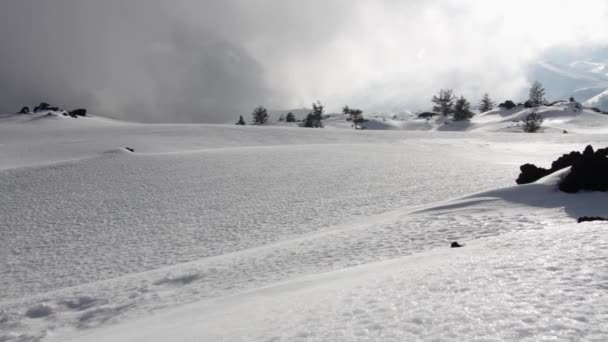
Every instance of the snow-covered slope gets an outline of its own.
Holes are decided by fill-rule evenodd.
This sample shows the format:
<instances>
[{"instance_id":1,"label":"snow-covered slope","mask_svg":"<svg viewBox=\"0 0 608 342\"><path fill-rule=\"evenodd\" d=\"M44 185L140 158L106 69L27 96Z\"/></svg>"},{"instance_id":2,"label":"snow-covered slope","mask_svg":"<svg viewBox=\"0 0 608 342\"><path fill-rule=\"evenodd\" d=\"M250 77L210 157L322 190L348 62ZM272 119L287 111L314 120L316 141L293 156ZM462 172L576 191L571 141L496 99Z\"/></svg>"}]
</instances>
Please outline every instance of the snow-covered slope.
<instances>
[{"instance_id":1,"label":"snow-covered slope","mask_svg":"<svg viewBox=\"0 0 608 342\"><path fill-rule=\"evenodd\" d=\"M597 108L601 107L599 103L604 100L604 92L595 98L584 103L562 101L549 106L531 109L526 108L522 105L509 110L501 108L496 108L490 112L476 114L471 120L455 121L451 118L446 118L439 116L427 119L418 117L418 115L409 112L395 113L374 113L364 114L366 121L358 125L358 128L369 130L394 131L398 130L415 131L474 131L497 132L516 132L523 133L522 122L533 111L541 115L545 119L542 132L562 134L565 129L570 133L608 133L608 114L598 113ZM347 129L354 130L354 126L348 115L331 113L324 115L322 122L326 129ZM271 120L263 126L273 126L297 128L303 126L303 122L286 123Z\"/></svg>"},{"instance_id":2,"label":"snow-covered slope","mask_svg":"<svg viewBox=\"0 0 608 342\"><path fill-rule=\"evenodd\" d=\"M58 335L62 341L141 341L188 340L193 336L203 340L239 341L244 340L330 340L335 341L366 340L471 340L476 339L535 340L543 338L601 340L607 337L605 306L608 302L608 294L605 290L605 270L608 265L608 239L603 224L577 225L564 220L568 216L606 214L606 194L565 195L555 192L558 173L536 184L482 193L438 205L400 214L403 230L381 230L382 238L376 237L379 222L373 222L374 226L357 226L355 232L343 231L308 237L308 241L358 235L374 242L366 244L376 253L386 247L373 240L392 239L405 250L413 248L401 237L415 238L417 232L424 232L429 246L436 231L457 240L468 234L476 237L459 250L437 247L399 258L297 279L217 299L207 300L93 332L79 331ZM300 254L299 243L287 242L293 253ZM424 221L426 225L411 229Z\"/></svg>"},{"instance_id":3,"label":"snow-covered slope","mask_svg":"<svg viewBox=\"0 0 608 342\"><path fill-rule=\"evenodd\" d=\"M551 101L559 99L567 99L573 95L579 102L585 102L608 89L608 63L604 60L599 60L594 57L589 60L584 60L576 59L557 62L553 61L541 61L532 65L529 74L530 82L535 81L539 81L544 85L547 92L547 96ZM600 108L604 110L608 110L608 108Z\"/></svg>"},{"instance_id":4,"label":"snow-covered slope","mask_svg":"<svg viewBox=\"0 0 608 342\"><path fill-rule=\"evenodd\" d=\"M472 120L465 130L478 130L490 132L522 132L522 122L530 113L535 112L543 117L542 132L548 132L561 133L565 130L571 133L599 133L608 132L608 115L599 113L589 109L578 109L576 103L565 102L554 106L529 109L518 107L511 110L499 109L477 115Z\"/></svg>"},{"instance_id":5,"label":"snow-covered slope","mask_svg":"<svg viewBox=\"0 0 608 342\"><path fill-rule=\"evenodd\" d=\"M520 163L529 162L545 165L561 154L593 143L597 147L608 146L608 133L582 129L580 134L514 134L474 128L496 126L514 113L486 113L486 123L473 121L471 132L342 130L222 125L151 125L127 123L91 117L77 119L10 114L0 117L0 276L0 341L330 340L489 339L602 339L607 338L605 305L606 234L602 224L572 225L578 215L607 215L606 194L563 195L555 191L556 174L534 185L512 188ZM450 250L448 244L456 239L467 244L464 249ZM583 128L589 115L584 111L577 126Z\"/></svg>"},{"instance_id":6,"label":"snow-covered slope","mask_svg":"<svg viewBox=\"0 0 608 342\"><path fill-rule=\"evenodd\" d=\"M580 109L576 102L562 102L553 105L527 109L522 106L518 106L510 110L498 108L488 112L475 115L471 120L455 121L440 116L429 119L418 118L413 116L393 118L389 116L366 116L367 121L360 125L368 130L397 130L420 131L450 131L461 132L466 131L489 132L516 132L523 133L522 123L531 112L538 112L544 119L542 132L562 134L565 129L570 133L608 133L608 115L597 112L591 109ZM352 122L346 120L347 115L332 115L322 121L326 128L354 129Z\"/></svg>"},{"instance_id":7,"label":"snow-covered slope","mask_svg":"<svg viewBox=\"0 0 608 342\"><path fill-rule=\"evenodd\" d=\"M605 111L608 110L608 89L595 96L584 102L586 106L598 108Z\"/></svg>"}]
</instances>

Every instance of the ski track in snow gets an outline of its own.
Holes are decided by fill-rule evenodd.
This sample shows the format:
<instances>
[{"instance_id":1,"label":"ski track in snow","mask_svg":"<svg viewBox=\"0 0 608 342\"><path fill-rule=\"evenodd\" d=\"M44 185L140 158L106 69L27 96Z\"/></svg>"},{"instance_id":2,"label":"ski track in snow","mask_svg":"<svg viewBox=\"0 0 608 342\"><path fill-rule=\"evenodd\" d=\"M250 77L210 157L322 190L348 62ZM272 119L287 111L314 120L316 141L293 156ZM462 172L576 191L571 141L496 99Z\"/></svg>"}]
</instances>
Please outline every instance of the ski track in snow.
<instances>
[{"instance_id":1,"label":"ski track in snow","mask_svg":"<svg viewBox=\"0 0 608 342\"><path fill-rule=\"evenodd\" d=\"M321 277L338 277L337 293L330 280L326 299L300 300L301 290L264 298L273 314L259 317L260 327L248 324L244 315L231 324L210 320L204 331L192 332L209 340L353 340L472 339L481 335L501 339L533 338L544 333L539 327L550 327L560 338L585 337L591 340L607 335L603 328L592 328L606 319L606 272L587 273L587 269L605 270L605 234L594 224L591 237L575 235L579 250L567 250L569 257L558 263L559 249L568 243L555 234L558 225L570 224L578 214L586 214L584 206L573 206L562 196L550 203L533 196L539 188L544 197L551 185L504 191L484 193L463 199L431 204L479 191L513 185L520 163L532 161L545 166L559 155L592 142L608 142L604 135L547 137L512 134L324 131L304 129L186 125L91 124L81 119L76 127L53 126L52 122L0 130L0 152L7 157L0 165L0 216L2 220L0 247L0 341L34 341L44 338L64 338L54 332L72 328L85 332L156 313L162 315L178 305L201 302L219 310L219 317L249 313L261 304L254 293L310 275L333 272ZM439 251L455 240L470 242L464 259L445 260L447 252ZM374 263L397 258L404 263L403 269L392 266L378 278L362 279L375 272ZM349 289L348 281L339 279L347 268L367 264L362 276L357 273L358 287ZM539 293L523 292L549 284L558 291L546 298ZM604 197L585 194L583 203L603 203ZM515 310L524 318L515 325L507 316ZM469 295L488 288L488 298ZM541 319L563 317L570 321L545 322ZM533 276L539 262L549 265ZM500 295L501 287L510 289L509 298ZM602 204L589 214L606 213ZM123 146L135 147L136 153L124 152ZM495 322L486 328L478 323L485 320ZM489 298L497 301L494 306L481 302ZM285 327L278 336L273 326ZM533 254L546 249L545 257ZM49 126L55 134L44 135ZM214 322L227 329L212 328ZM206 308L201 315L213 314Z\"/></svg>"}]
</instances>

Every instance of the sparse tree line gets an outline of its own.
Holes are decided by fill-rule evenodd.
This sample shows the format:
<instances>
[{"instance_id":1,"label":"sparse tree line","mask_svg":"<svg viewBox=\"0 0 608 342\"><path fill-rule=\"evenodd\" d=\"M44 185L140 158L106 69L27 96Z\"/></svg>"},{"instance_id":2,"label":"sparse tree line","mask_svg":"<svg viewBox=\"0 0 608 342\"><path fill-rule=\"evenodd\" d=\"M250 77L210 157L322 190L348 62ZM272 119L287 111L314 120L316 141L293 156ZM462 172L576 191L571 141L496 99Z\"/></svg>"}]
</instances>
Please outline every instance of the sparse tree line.
<instances>
[{"instance_id":1,"label":"sparse tree line","mask_svg":"<svg viewBox=\"0 0 608 342\"><path fill-rule=\"evenodd\" d=\"M438 95L433 96L432 101L434 105L433 112L426 112L419 115L419 117L429 119L434 116L439 115L446 117L450 116L456 121L467 120L473 117L474 113L470 109L470 103L464 96L456 97L452 89L441 89ZM535 108L548 104L545 98L545 90L540 82L535 81L532 85L529 91L529 99L523 104L518 105L527 108ZM523 131L530 133L538 132L541 128L543 121L543 117L534 110L523 120ZM480 112L483 113L493 110L495 106L495 101L494 103L487 92L482 97L478 107ZM508 100L498 105L499 108L510 110L517 106L513 101ZM572 97L569 101L575 102Z\"/></svg>"},{"instance_id":2,"label":"sparse tree line","mask_svg":"<svg viewBox=\"0 0 608 342\"><path fill-rule=\"evenodd\" d=\"M425 112L418 115L419 118L430 119L435 116L442 116L457 121L470 120L475 114L471 109L471 103L463 96L456 96L452 89L441 89L438 94L434 95L431 100L433 104L432 112ZM324 128L323 123L325 107L318 101L312 104L312 111L299 121L292 112L279 116L278 122L301 122L301 127L314 128ZM540 82L535 81L529 91L529 96L526 102L517 104L510 100L498 104L498 108L510 110L520 105L526 108L536 108L545 105L550 105L545 98L545 90ZM356 129L365 129L364 124L366 120L361 109L356 109L344 105L342 113L347 116L346 120L352 122L352 126ZM523 121L522 129L526 132L536 132L540 130L543 122L543 117L534 110ZM260 105L252 111L252 125L262 125L268 122L269 118L267 109ZM489 94L485 92L478 105L479 112L484 113L493 110L497 104L491 99ZM236 124L241 125L247 125L242 114ZM572 97L569 102L575 102L579 109L583 109Z\"/></svg>"},{"instance_id":3,"label":"sparse tree line","mask_svg":"<svg viewBox=\"0 0 608 342\"><path fill-rule=\"evenodd\" d=\"M324 118L325 106L319 101L312 103L312 111L302 120L298 120L292 112L280 116L278 120L280 122L286 122L290 123L297 122L303 122L302 127L311 128L323 128L324 126L322 121ZM268 111L264 106L260 105L253 110L252 114L252 125L262 125L267 123L269 118ZM351 121L353 121L356 129L357 129L357 125L365 121L363 117L363 111L358 109L351 109L347 106L344 106L344 113L349 115ZM246 125L246 123L242 115L240 115L236 125Z\"/></svg>"}]
</instances>

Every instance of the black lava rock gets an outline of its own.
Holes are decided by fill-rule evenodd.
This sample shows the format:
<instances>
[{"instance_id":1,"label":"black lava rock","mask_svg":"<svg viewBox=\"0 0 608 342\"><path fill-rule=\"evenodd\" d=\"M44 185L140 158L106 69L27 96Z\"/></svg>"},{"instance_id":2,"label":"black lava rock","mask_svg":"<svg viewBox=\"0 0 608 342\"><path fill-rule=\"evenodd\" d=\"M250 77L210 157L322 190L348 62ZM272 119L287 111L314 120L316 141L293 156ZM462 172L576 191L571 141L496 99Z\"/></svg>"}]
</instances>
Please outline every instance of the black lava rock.
<instances>
[{"instance_id":1,"label":"black lava rock","mask_svg":"<svg viewBox=\"0 0 608 342\"><path fill-rule=\"evenodd\" d=\"M553 162L550 169L546 169L538 167L532 164L525 164L520 167L521 173L516 181L519 184L527 184L532 183L543 177L555 172L574 165L585 158L592 159L596 159L600 160L608 156L608 148L600 149L596 151L593 150L592 146L587 146L584 152L573 151L563 155Z\"/></svg>"},{"instance_id":2,"label":"black lava rock","mask_svg":"<svg viewBox=\"0 0 608 342\"><path fill-rule=\"evenodd\" d=\"M71 111L70 114L72 116L86 116L88 110L80 108L82 109L76 109Z\"/></svg>"},{"instance_id":3,"label":"black lava rock","mask_svg":"<svg viewBox=\"0 0 608 342\"><path fill-rule=\"evenodd\" d=\"M46 110L50 108L50 104L49 104L45 102L41 102L36 108L35 106L34 112L37 112L42 110Z\"/></svg>"},{"instance_id":4,"label":"black lava rock","mask_svg":"<svg viewBox=\"0 0 608 342\"><path fill-rule=\"evenodd\" d=\"M559 185L559 189L564 192L571 193L575 193L581 191L608 191L608 159L605 154L604 149L596 153L591 146L588 146L583 153L582 157L573 164L570 172L562 181Z\"/></svg>"},{"instance_id":5,"label":"black lava rock","mask_svg":"<svg viewBox=\"0 0 608 342\"><path fill-rule=\"evenodd\" d=\"M608 218L596 217L582 217L578 219L578 223L588 222L599 221L608 221Z\"/></svg>"},{"instance_id":6,"label":"black lava rock","mask_svg":"<svg viewBox=\"0 0 608 342\"><path fill-rule=\"evenodd\" d=\"M515 103L513 101L509 100L508 100L503 103L499 104L498 107L508 109L508 110L513 108L516 107Z\"/></svg>"},{"instance_id":7,"label":"black lava rock","mask_svg":"<svg viewBox=\"0 0 608 342\"><path fill-rule=\"evenodd\" d=\"M427 119L440 115L438 113L430 112L424 112L420 114L419 113L418 118L422 118Z\"/></svg>"},{"instance_id":8,"label":"black lava rock","mask_svg":"<svg viewBox=\"0 0 608 342\"><path fill-rule=\"evenodd\" d=\"M518 184L527 184L532 183L550 174L552 171L542 168L538 167L532 164L525 164L520 167L521 173L515 182Z\"/></svg>"}]
</instances>

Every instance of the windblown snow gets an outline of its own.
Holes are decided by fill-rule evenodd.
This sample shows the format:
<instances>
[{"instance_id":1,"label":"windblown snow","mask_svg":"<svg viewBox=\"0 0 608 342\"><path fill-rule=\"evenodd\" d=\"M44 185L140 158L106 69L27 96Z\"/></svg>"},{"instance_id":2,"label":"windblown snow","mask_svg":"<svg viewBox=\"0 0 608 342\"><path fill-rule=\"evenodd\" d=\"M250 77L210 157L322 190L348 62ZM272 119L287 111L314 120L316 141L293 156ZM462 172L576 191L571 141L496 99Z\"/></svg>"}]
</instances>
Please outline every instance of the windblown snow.
<instances>
[{"instance_id":1,"label":"windblown snow","mask_svg":"<svg viewBox=\"0 0 608 342\"><path fill-rule=\"evenodd\" d=\"M0 115L0 341L242 341L579 340L602 341L608 339L608 229L603 222L576 224L578 216L608 216L608 196L603 193L562 194L555 187L563 172L526 186L514 186L520 164L528 162L546 166L561 154L587 146L608 147L608 116L566 104L541 109L545 122L544 134L515 133L517 124L530 110L495 111L479 115L470 122L441 125L420 119L375 118L372 123L384 131L343 129L349 126L335 117L327 119L325 129L215 125L134 124L93 117L75 119L45 115ZM464 248L449 249L452 240L466 244Z\"/></svg>"}]
</instances>

